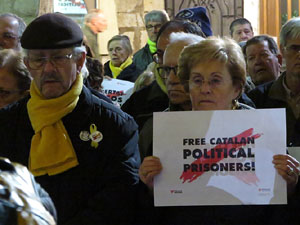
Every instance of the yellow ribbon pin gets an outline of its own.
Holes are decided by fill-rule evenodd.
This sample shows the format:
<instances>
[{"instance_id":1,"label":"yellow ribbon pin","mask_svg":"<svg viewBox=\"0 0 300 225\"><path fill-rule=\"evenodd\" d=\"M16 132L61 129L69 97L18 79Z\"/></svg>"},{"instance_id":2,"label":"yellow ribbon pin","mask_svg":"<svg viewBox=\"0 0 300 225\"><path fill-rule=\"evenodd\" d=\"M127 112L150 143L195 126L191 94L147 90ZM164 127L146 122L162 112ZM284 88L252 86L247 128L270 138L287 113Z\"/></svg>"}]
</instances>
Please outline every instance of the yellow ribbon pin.
<instances>
[{"instance_id":1,"label":"yellow ribbon pin","mask_svg":"<svg viewBox=\"0 0 300 225\"><path fill-rule=\"evenodd\" d=\"M98 146L98 141L99 143L102 139L103 137L101 133L102 132L97 131L97 128L95 124L91 124L90 127L90 132L91 146L95 148L99 147Z\"/></svg>"}]
</instances>

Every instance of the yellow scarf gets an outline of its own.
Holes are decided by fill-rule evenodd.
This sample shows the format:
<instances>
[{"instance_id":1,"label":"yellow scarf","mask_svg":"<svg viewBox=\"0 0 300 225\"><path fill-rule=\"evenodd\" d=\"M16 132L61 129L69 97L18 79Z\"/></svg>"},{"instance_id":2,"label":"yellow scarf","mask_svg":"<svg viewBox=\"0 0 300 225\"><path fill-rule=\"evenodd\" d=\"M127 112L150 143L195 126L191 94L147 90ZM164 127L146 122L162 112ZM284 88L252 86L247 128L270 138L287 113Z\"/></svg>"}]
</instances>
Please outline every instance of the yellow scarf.
<instances>
[{"instance_id":1,"label":"yellow scarf","mask_svg":"<svg viewBox=\"0 0 300 225\"><path fill-rule=\"evenodd\" d=\"M113 76L113 78L117 78L118 75L127 67L133 63L131 62L133 62L131 57L129 57L119 66L121 67L117 67L113 66L111 61L109 62L109 66L112 72Z\"/></svg>"},{"instance_id":2,"label":"yellow scarf","mask_svg":"<svg viewBox=\"0 0 300 225\"><path fill-rule=\"evenodd\" d=\"M77 157L70 139L61 119L66 115L73 111L79 99L79 96L82 90L83 84L83 78L79 73L71 89L65 94L57 98L49 99L42 97L34 82L31 83L30 92L31 98L28 102L27 107L30 120L35 133L36 134L32 137L29 161L29 169L35 176L39 176L47 174L52 175L58 174L78 165Z\"/></svg>"},{"instance_id":3,"label":"yellow scarf","mask_svg":"<svg viewBox=\"0 0 300 225\"><path fill-rule=\"evenodd\" d=\"M154 70L155 78L159 86L163 92L167 94L167 89L165 84L163 80L159 74L157 70L157 67L160 65L156 64L155 65Z\"/></svg>"},{"instance_id":4,"label":"yellow scarf","mask_svg":"<svg viewBox=\"0 0 300 225\"><path fill-rule=\"evenodd\" d=\"M149 38L147 41L147 42L149 46L149 49L152 54L156 52L157 51L156 42L152 42Z\"/></svg>"}]
</instances>

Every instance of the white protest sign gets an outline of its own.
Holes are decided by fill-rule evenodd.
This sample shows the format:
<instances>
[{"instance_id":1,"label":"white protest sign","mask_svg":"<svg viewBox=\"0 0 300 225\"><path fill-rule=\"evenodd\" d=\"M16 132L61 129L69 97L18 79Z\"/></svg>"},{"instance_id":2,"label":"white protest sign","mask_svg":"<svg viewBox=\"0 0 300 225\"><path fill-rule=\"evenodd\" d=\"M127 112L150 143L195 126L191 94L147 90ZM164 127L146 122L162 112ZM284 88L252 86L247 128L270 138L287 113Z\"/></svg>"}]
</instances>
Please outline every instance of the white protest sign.
<instances>
[{"instance_id":1,"label":"white protest sign","mask_svg":"<svg viewBox=\"0 0 300 225\"><path fill-rule=\"evenodd\" d=\"M163 168L162 172L154 180L154 198L155 206L215 205L265 204L287 204L286 182L276 171L272 162L273 154L286 154L286 140L285 109L265 109L260 110L195 111L185 112L166 112L154 113L153 148L153 155L160 157Z\"/></svg>"},{"instance_id":2,"label":"white protest sign","mask_svg":"<svg viewBox=\"0 0 300 225\"><path fill-rule=\"evenodd\" d=\"M117 103L121 106L131 95L133 91L134 83L132 82L116 79L110 79L112 80L106 79L104 79L102 83L103 91L104 94L110 98L113 102Z\"/></svg>"},{"instance_id":3,"label":"white protest sign","mask_svg":"<svg viewBox=\"0 0 300 225\"><path fill-rule=\"evenodd\" d=\"M87 11L84 0L54 0L53 4L54 8L54 12L59 12L65 14L87 14Z\"/></svg>"}]
</instances>

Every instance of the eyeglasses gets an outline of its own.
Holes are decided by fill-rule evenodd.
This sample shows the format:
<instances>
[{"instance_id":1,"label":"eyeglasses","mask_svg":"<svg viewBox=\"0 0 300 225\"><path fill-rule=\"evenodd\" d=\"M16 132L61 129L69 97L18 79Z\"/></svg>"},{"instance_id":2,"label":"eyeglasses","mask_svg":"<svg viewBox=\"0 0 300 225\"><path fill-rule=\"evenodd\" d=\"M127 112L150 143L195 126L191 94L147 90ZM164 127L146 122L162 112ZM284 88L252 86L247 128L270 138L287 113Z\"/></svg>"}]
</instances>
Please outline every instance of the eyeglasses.
<instances>
[{"instance_id":1,"label":"eyeglasses","mask_svg":"<svg viewBox=\"0 0 300 225\"><path fill-rule=\"evenodd\" d=\"M159 74L163 79L167 79L171 72L172 70L176 76L177 74L178 66L173 67L165 66L160 66L162 67L158 67L157 70Z\"/></svg>"},{"instance_id":2,"label":"eyeglasses","mask_svg":"<svg viewBox=\"0 0 300 225\"><path fill-rule=\"evenodd\" d=\"M70 54L58 56L44 57L28 57L28 65L30 69L37 70L42 69L48 61L55 67L57 68L61 68L65 66L73 57L72 53L70 53Z\"/></svg>"},{"instance_id":3,"label":"eyeglasses","mask_svg":"<svg viewBox=\"0 0 300 225\"><path fill-rule=\"evenodd\" d=\"M162 64L163 57L164 51L158 50L158 51L152 54L152 58L154 62L158 64Z\"/></svg>"},{"instance_id":4,"label":"eyeglasses","mask_svg":"<svg viewBox=\"0 0 300 225\"><path fill-rule=\"evenodd\" d=\"M201 77L197 76L193 78L192 78L189 80L190 84L198 88L202 87L204 83L208 82L209 87L213 89L216 88L224 83L224 80L221 78L217 77L213 77L211 78L207 81L206 81Z\"/></svg>"},{"instance_id":5,"label":"eyeglasses","mask_svg":"<svg viewBox=\"0 0 300 225\"><path fill-rule=\"evenodd\" d=\"M9 97L11 95L16 93L20 93L22 91L18 90L5 90L0 88L0 97L1 99L5 99Z\"/></svg>"},{"instance_id":6,"label":"eyeglasses","mask_svg":"<svg viewBox=\"0 0 300 225\"><path fill-rule=\"evenodd\" d=\"M17 36L12 33L11 33L6 32L2 34L2 38L5 40L9 41L18 39L18 36Z\"/></svg>"},{"instance_id":7,"label":"eyeglasses","mask_svg":"<svg viewBox=\"0 0 300 225\"><path fill-rule=\"evenodd\" d=\"M147 25L146 28L148 30L156 29L160 29L162 25L163 24L158 24L154 25Z\"/></svg>"},{"instance_id":8,"label":"eyeglasses","mask_svg":"<svg viewBox=\"0 0 300 225\"><path fill-rule=\"evenodd\" d=\"M289 52L295 53L299 53L300 51L300 45L292 45L284 47L285 50Z\"/></svg>"}]
</instances>

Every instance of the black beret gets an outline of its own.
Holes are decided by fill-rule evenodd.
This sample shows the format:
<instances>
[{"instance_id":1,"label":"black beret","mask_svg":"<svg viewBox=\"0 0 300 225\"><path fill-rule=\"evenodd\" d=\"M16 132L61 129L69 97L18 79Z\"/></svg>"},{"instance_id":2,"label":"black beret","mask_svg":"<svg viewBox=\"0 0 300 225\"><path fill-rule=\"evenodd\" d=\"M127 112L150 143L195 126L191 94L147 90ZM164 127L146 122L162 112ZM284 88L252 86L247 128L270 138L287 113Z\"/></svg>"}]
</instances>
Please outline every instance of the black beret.
<instances>
[{"instance_id":1,"label":"black beret","mask_svg":"<svg viewBox=\"0 0 300 225\"><path fill-rule=\"evenodd\" d=\"M21 46L25 49L58 49L79 46L82 44L83 38L83 34L81 29L77 23L70 18L60 13L49 13L41 16L32 21L27 27L24 32L21 38Z\"/></svg>"}]
</instances>

